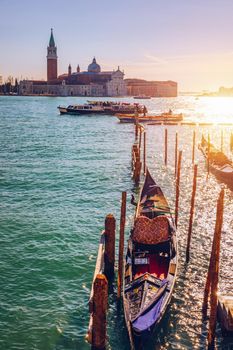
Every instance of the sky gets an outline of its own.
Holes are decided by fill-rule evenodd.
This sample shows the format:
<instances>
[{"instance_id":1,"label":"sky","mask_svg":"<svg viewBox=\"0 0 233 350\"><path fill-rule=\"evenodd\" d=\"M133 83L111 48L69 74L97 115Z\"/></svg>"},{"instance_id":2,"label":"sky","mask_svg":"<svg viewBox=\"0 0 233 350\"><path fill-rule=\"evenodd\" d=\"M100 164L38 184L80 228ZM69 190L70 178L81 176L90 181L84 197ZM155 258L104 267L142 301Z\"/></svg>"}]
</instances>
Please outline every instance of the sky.
<instances>
[{"instance_id":1,"label":"sky","mask_svg":"<svg viewBox=\"0 0 233 350\"><path fill-rule=\"evenodd\" d=\"M117 69L118 64L125 73L125 78L138 78L150 80L173 80L178 82L179 91L200 91L207 90L216 91L220 86L233 87L233 0L97 0L0 0L0 73L6 80L9 75L20 78L46 79L46 57L51 27L54 31L54 36L58 54L58 74L66 73L69 63L74 71L79 63L81 70L86 70L88 65L95 56L103 71Z\"/></svg>"}]
</instances>

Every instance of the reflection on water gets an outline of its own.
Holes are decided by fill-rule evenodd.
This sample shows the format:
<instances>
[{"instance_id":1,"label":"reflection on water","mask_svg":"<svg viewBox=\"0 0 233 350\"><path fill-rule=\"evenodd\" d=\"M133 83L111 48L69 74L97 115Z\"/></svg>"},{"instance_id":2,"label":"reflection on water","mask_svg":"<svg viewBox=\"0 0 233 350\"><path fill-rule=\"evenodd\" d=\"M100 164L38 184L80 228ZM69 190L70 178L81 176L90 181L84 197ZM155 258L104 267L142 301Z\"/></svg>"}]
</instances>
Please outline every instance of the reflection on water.
<instances>
[{"instance_id":1,"label":"reflection on water","mask_svg":"<svg viewBox=\"0 0 233 350\"><path fill-rule=\"evenodd\" d=\"M0 171L1 212L0 227L1 234L0 287L1 308L0 319L0 349L57 349L61 350L74 349L82 350L91 348L84 340L88 324L88 301L100 233L103 228L105 214L112 212L116 217L119 225L121 191L126 190L130 194L135 189L130 177L131 173L130 159L134 133L133 125L120 124L115 117L99 116L86 117L58 116L56 106L77 102L78 98L13 98L1 97L0 102L0 141L2 161ZM193 176L192 155L192 132L196 129L197 143L201 138L201 133L209 134L216 146L220 147L221 129L224 134L224 151L231 157L229 142L231 127L213 126L209 127L168 126L168 166L164 167L164 126L147 126L147 162L152 174L163 190L173 209L175 196L174 169L174 154L175 132L179 134L179 148L183 150L181 178L179 225L179 273L173 298L163 321L149 349L206 349L207 324L202 321L201 308L204 287L215 223L216 202L221 186L211 174L207 180L204 158L196 148L195 158L198 165L198 176L195 215L191 245L191 257L189 265L184 264ZM206 121L233 122L233 98L199 98L182 96L176 99L153 99L144 101L151 110L158 114L171 108L176 112L181 112L190 120ZM232 272L233 250L232 230L233 226L233 193L226 187L224 218L221 253L220 292L232 292L233 278ZM108 324L109 350L125 350L129 348L122 310L116 303L116 289L114 285L109 302ZM220 349L230 349L233 339L222 339L219 327L216 340ZM128 203L127 209L126 240L130 230L135 209Z\"/></svg>"},{"instance_id":2,"label":"reflection on water","mask_svg":"<svg viewBox=\"0 0 233 350\"><path fill-rule=\"evenodd\" d=\"M233 123L233 97L200 97L196 98L192 96L182 96L177 99L154 99L147 101L143 101L148 106L148 110L152 113L159 113L164 112L164 109L168 110L170 108L177 113L184 113L185 118L189 120L196 121L219 123Z\"/></svg>"}]
</instances>

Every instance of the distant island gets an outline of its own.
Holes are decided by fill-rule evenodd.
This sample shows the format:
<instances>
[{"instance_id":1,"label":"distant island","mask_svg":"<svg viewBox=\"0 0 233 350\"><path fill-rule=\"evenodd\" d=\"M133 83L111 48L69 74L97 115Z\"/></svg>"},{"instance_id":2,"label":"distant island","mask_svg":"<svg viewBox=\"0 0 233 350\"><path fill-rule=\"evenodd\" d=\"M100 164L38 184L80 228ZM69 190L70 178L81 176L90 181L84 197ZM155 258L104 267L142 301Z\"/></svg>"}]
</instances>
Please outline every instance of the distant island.
<instances>
[{"instance_id":1,"label":"distant island","mask_svg":"<svg viewBox=\"0 0 233 350\"><path fill-rule=\"evenodd\" d=\"M224 87L220 87L218 91L214 92L204 92L200 95L199 96L216 97L233 97L233 87L229 88Z\"/></svg>"}]
</instances>

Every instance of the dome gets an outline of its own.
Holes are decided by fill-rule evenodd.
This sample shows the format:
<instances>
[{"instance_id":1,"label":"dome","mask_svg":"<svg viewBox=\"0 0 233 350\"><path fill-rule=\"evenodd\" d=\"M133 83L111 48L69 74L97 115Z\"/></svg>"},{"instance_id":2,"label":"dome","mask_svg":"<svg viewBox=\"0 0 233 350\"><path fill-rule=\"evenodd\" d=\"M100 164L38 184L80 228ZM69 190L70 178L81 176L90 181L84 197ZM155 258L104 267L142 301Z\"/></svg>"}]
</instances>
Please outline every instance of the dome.
<instances>
[{"instance_id":1,"label":"dome","mask_svg":"<svg viewBox=\"0 0 233 350\"><path fill-rule=\"evenodd\" d=\"M92 63L90 64L89 64L88 68L88 72L99 73L101 71L100 64L99 66L96 62L96 60L94 56Z\"/></svg>"}]
</instances>

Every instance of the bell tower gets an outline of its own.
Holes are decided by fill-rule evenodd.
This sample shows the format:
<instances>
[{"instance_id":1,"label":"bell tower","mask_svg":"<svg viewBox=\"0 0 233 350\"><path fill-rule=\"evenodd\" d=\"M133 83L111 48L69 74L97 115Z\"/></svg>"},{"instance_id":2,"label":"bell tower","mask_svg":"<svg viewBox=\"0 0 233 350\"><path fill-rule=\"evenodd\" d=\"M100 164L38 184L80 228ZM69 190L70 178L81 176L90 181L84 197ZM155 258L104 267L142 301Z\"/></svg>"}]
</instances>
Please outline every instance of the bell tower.
<instances>
[{"instance_id":1,"label":"bell tower","mask_svg":"<svg viewBox=\"0 0 233 350\"><path fill-rule=\"evenodd\" d=\"M53 33L53 29L51 29L51 33L50 38L49 45L47 48L47 82L57 79L57 48L55 45L55 43Z\"/></svg>"}]
</instances>

